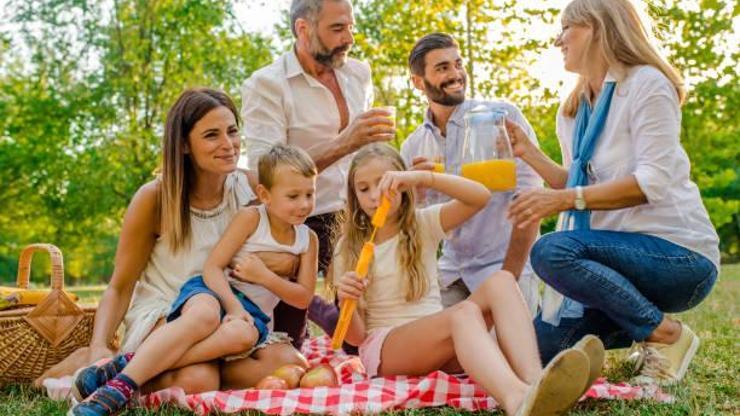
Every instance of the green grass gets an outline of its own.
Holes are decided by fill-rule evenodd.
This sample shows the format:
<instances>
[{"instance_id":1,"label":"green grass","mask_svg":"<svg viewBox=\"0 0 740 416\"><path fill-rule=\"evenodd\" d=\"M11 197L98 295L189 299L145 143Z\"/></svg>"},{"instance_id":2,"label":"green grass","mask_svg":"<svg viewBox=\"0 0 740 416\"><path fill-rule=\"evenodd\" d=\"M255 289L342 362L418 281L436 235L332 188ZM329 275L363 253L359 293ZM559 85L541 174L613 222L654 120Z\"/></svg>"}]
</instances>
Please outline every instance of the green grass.
<instances>
[{"instance_id":1,"label":"green grass","mask_svg":"<svg viewBox=\"0 0 740 416\"><path fill-rule=\"evenodd\" d=\"M740 316L737 309L740 296L740 265L725 265L722 271L721 279L708 299L697 308L679 317L688 323L701 338L702 344L684 383L666 391L677 397L674 404L659 404L649 401L587 401L578 405L570 415L739 415L740 411L738 364ZM67 409L66 403L51 401L37 392L23 386L8 386L0 389L0 415L64 415ZM620 363L626 351L609 351L606 375L612 381L622 381L628 378L628 369ZM419 416L473 414L449 408L438 408L386 413L385 415L398 415ZM139 409L131 410L122 414L127 416L142 415L184 416L192 413L170 407L166 407L155 412ZM101 287L70 288L86 302L95 302L99 297ZM474 414L502 415L500 412L479 412ZM256 412L246 412L241 415L256 415Z\"/></svg>"}]
</instances>

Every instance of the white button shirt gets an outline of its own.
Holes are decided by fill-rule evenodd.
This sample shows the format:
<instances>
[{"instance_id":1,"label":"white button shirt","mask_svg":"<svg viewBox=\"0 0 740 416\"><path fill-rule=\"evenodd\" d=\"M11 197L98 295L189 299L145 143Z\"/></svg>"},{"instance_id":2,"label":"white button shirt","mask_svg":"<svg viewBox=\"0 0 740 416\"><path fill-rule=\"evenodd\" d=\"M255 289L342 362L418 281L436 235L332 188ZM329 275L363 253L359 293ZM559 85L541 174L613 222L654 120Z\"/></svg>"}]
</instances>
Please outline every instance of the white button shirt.
<instances>
[{"instance_id":1,"label":"white button shirt","mask_svg":"<svg viewBox=\"0 0 740 416\"><path fill-rule=\"evenodd\" d=\"M617 84L604 129L597 143L589 168L589 185L634 175L648 202L642 205L622 209L591 212L591 229L641 233L659 237L703 255L713 262L719 271L719 238L710 220L697 187L690 179L690 165L688 157L680 142L681 112L676 91L672 83L658 70L651 66L637 66L630 69L625 79ZM564 166L569 167L572 161L572 141L575 119L563 116L560 110L557 119L557 134L562 150ZM614 77L609 73L604 81L614 81Z\"/></svg>"},{"instance_id":2,"label":"white button shirt","mask_svg":"<svg viewBox=\"0 0 740 416\"><path fill-rule=\"evenodd\" d=\"M259 158L273 145L279 143L293 145L306 149L325 141L332 140L340 133L340 117L336 102L330 90L304 71L292 49L271 64L255 72L242 86L242 113L249 169L256 169ZM373 94L370 69L366 63L349 58L342 67L334 70L349 110L349 122L369 108L373 100ZM317 179L316 206L312 216L342 210L346 200L346 180L350 157L349 154L321 172Z\"/></svg>"}]
</instances>

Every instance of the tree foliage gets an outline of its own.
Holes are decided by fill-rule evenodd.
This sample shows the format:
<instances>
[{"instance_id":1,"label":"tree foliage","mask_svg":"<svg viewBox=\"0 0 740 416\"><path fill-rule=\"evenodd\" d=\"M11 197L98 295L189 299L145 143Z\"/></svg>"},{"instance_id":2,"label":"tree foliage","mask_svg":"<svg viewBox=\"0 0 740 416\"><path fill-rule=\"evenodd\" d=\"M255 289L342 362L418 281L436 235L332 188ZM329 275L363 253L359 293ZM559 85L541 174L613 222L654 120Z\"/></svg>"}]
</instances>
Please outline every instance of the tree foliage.
<instances>
[{"instance_id":1,"label":"tree foliage","mask_svg":"<svg viewBox=\"0 0 740 416\"><path fill-rule=\"evenodd\" d=\"M5 185L0 190L0 255L5 258L0 274L7 279L20 248L29 242L46 241L59 245L66 254L68 275L97 279L110 274L120 221L128 201L138 187L152 178L159 162L159 143L166 110L184 88L205 85L221 88L238 98L238 86L251 72L269 62L273 53L268 38L243 32L232 13L231 2L221 0L203 1L172 0L152 2L144 0L116 0L104 3L92 0L13 0L8 9L15 11L9 18L18 30L15 37L17 52L12 54L7 47L0 50L4 59L0 74L0 178Z\"/></svg>"},{"instance_id":2,"label":"tree foliage","mask_svg":"<svg viewBox=\"0 0 740 416\"><path fill-rule=\"evenodd\" d=\"M238 86L253 71L271 61L277 52L275 45L286 47L293 42L285 20L277 24L278 39L246 32L232 13L235 0L5 0L2 27L12 29L0 35L0 184L0 278L8 280L14 272L19 251L26 244L39 241L54 242L64 250L69 276L97 281L110 275L122 213L136 189L154 176L159 160L159 142L166 110L185 87L204 85L222 88L239 101ZM432 31L449 32L458 40L469 72L470 96L508 99L520 107L531 122L545 151L558 161L560 152L553 130L558 98L555 92L542 87L530 68L550 39L533 39L529 28L554 22L558 14L544 3L509 0L355 0L357 27L354 55L371 63L377 104L392 104L398 108L398 145L420 123L426 103L409 81L407 55L417 38ZM692 176L699 185L713 221L721 236L724 256L737 257L740 240L740 189L738 147L738 45L732 43L733 22L738 20L738 6L728 0L654 0L650 12L657 20L669 58L682 70L689 83L689 98L683 110L682 141L692 160Z\"/></svg>"}]
</instances>

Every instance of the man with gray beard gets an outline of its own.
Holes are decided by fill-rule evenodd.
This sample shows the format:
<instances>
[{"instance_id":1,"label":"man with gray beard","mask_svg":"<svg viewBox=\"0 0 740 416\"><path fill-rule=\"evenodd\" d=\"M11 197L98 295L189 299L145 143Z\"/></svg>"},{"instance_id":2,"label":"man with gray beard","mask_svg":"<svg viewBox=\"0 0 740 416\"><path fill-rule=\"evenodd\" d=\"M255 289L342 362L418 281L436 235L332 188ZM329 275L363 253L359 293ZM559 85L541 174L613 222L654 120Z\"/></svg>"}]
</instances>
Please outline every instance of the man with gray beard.
<instances>
[{"instance_id":1,"label":"man with gray beard","mask_svg":"<svg viewBox=\"0 0 740 416\"><path fill-rule=\"evenodd\" d=\"M293 48L271 64L255 72L242 86L242 112L247 155L250 168L255 169L260 156L276 143L283 143L302 147L312 157L320 172L317 182L316 207L306 223L319 236L319 270L324 273L331 259L331 229L337 214L345 207L346 178L350 155L366 144L391 140L394 136L395 127L387 112L379 109L369 110L373 97L370 69L366 63L347 57L353 43L354 16L351 3L347 0L293 0L290 8L291 28L296 40ZM274 330L288 333L293 338L295 347L300 347L306 331L306 312L281 302L274 311ZM323 304L316 296L309 310L312 319L329 333L333 331L337 314L335 306Z\"/></svg>"}]
</instances>

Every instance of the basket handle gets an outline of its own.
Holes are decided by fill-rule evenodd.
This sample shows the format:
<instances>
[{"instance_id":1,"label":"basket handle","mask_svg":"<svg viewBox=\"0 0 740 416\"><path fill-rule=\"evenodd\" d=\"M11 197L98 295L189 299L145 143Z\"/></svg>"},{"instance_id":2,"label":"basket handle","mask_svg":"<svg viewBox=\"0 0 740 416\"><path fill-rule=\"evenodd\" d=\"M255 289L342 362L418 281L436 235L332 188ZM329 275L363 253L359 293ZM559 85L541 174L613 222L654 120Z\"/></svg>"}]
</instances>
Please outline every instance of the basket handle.
<instances>
[{"instance_id":1,"label":"basket handle","mask_svg":"<svg viewBox=\"0 0 740 416\"><path fill-rule=\"evenodd\" d=\"M44 250L49 253L51 261L51 288L54 290L62 290L64 285L64 274L63 257L59 248L51 244L38 243L26 246L21 253L19 260L19 265L17 277L17 286L22 289L27 289L29 284L32 257L34 252L40 250Z\"/></svg>"}]
</instances>

